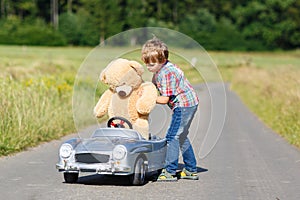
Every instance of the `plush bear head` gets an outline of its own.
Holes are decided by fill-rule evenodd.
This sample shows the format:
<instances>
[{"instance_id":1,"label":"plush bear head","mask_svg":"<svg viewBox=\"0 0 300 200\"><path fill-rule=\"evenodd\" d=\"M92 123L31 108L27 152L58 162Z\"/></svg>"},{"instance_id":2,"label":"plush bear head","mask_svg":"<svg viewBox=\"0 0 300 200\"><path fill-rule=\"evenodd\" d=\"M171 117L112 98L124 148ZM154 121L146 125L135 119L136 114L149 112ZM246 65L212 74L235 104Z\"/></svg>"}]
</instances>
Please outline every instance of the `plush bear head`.
<instances>
[{"instance_id":1,"label":"plush bear head","mask_svg":"<svg viewBox=\"0 0 300 200\"><path fill-rule=\"evenodd\" d=\"M103 92L94 109L94 113L97 118L101 118L107 113L110 118L118 116L128 119L131 123L133 129L137 131L146 139L149 137L149 127L148 118L149 114L156 104L157 94L157 90L155 86L152 82L144 82L142 79L142 75L144 71L143 66L137 62L120 58L113 61L101 72L100 77L101 81L109 86L109 89Z\"/></svg>"},{"instance_id":2,"label":"plush bear head","mask_svg":"<svg viewBox=\"0 0 300 200\"><path fill-rule=\"evenodd\" d=\"M143 72L144 74L144 70L142 65L135 61L131 61L126 59L119 58L110 63L102 72L100 76L101 81L109 86L112 91L117 93L121 97L126 97L131 94L133 90L138 88L142 83L143 82L142 77Z\"/></svg>"}]
</instances>

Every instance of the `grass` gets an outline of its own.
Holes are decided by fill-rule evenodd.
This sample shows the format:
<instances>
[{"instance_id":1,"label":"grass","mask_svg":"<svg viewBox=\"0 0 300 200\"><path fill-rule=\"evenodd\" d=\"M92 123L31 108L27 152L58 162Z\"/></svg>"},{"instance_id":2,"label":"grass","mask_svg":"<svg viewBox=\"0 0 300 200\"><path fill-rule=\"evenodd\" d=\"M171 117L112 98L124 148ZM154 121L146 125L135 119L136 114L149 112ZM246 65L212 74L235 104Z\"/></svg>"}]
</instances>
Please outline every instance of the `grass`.
<instances>
[{"instance_id":1,"label":"grass","mask_svg":"<svg viewBox=\"0 0 300 200\"><path fill-rule=\"evenodd\" d=\"M0 90L0 156L12 154L43 142L52 140L75 131L72 108L72 94L74 82L77 71L92 48L73 47L42 47L0 46L0 79L1 83ZM300 124L299 107L300 97L299 84L300 66L299 61L300 51L293 52L259 53L223 52L210 52L211 57L218 66L225 80L231 82L232 89L236 91L247 105L267 124L274 130L285 137L290 143L300 147ZM171 59L183 69L191 82L196 83L203 81L198 72L182 57L171 53ZM128 52L120 56L140 61L139 50L131 51L125 48L120 50L109 48L104 52L108 55L118 52ZM186 51L187 56L195 54L194 50ZM95 64L101 68L106 66L105 62ZM152 75L146 72L147 80ZM95 92L100 95L101 88ZM91 85L84 85L85 88Z\"/></svg>"},{"instance_id":2,"label":"grass","mask_svg":"<svg viewBox=\"0 0 300 200\"><path fill-rule=\"evenodd\" d=\"M35 146L42 142L58 138L74 131L75 129L73 121L72 106L72 91L76 72L81 63L89 51L89 48L59 48L37 47L0 46L0 68L1 72L0 77L1 84L0 89L0 155L6 155L23 150L29 147Z\"/></svg>"},{"instance_id":3,"label":"grass","mask_svg":"<svg viewBox=\"0 0 300 200\"><path fill-rule=\"evenodd\" d=\"M212 53L213 58L215 56L225 79L231 82L231 86L232 90L236 91L248 107L266 124L276 132L286 139L290 143L300 148L300 61L299 59L300 55L300 51L294 51L292 52L279 52L271 53L267 52L263 53L235 53L231 55L231 53ZM233 61L231 64L225 56L233 57Z\"/></svg>"},{"instance_id":4,"label":"grass","mask_svg":"<svg viewBox=\"0 0 300 200\"><path fill-rule=\"evenodd\" d=\"M235 76L232 82L233 86L233 90L237 91L244 101L250 108L254 112L267 124L274 130L279 133L292 144L300 147L300 78L300 70L285 68L283 69L267 70L252 68L242 67L235 72Z\"/></svg>"},{"instance_id":5,"label":"grass","mask_svg":"<svg viewBox=\"0 0 300 200\"><path fill-rule=\"evenodd\" d=\"M18 81L7 79L2 79L3 83L0 89L0 115L2 120L0 122L1 133L0 144L0 155L7 155L14 152L19 151L31 146L34 146L39 143L60 137L73 130L72 118L70 96L71 96L72 86L67 83L62 79L57 80L55 77L44 78L30 79L26 81Z\"/></svg>"}]
</instances>

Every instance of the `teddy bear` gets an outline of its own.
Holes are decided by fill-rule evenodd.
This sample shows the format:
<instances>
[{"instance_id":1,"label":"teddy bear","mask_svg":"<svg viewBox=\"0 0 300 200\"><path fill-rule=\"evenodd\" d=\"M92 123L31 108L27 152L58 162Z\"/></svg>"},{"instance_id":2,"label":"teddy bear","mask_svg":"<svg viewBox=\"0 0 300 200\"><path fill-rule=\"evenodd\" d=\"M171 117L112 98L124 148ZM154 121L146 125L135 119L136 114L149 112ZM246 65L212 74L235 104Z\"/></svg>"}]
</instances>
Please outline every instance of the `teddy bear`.
<instances>
[{"instance_id":1,"label":"teddy bear","mask_svg":"<svg viewBox=\"0 0 300 200\"><path fill-rule=\"evenodd\" d=\"M97 118L102 118L107 112L109 118L118 116L125 118L131 122L133 129L139 132L145 140L149 138L149 127L148 118L151 111L156 104L157 95L157 90L155 86L152 82L147 82L143 81L142 76L144 69L142 65L135 61L122 58L118 58L107 65L107 67L100 73L100 80L110 87L101 96L94 108L94 113Z\"/></svg>"}]
</instances>

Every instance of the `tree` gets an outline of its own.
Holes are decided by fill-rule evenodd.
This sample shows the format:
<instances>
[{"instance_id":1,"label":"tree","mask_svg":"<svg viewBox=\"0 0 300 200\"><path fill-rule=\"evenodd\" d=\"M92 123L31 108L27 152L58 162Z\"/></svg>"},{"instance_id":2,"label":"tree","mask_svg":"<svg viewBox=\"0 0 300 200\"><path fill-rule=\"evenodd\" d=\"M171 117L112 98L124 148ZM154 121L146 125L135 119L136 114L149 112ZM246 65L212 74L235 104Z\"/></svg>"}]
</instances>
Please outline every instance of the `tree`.
<instances>
[{"instance_id":1,"label":"tree","mask_svg":"<svg viewBox=\"0 0 300 200\"><path fill-rule=\"evenodd\" d=\"M75 14L69 11L64 13L63 12L60 16L59 21L59 32L63 34L66 38L67 39L69 44L78 45L79 45L80 41L79 36L80 38L79 21L78 16Z\"/></svg>"},{"instance_id":2,"label":"tree","mask_svg":"<svg viewBox=\"0 0 300 200\"><path fill-rule=\"evenodd\" d=\"M117 0L112 1L102 0L81 0L81 2L84 7L90 14L95 20L95 26L99 29L100 35L100 43L103 42L108 37L114 34L116 34L122 31L123 26L124 22L123 23L124 18L122 18L121 13L120 2Z\"/></svg>"},{"instance_id":3,"label":"tree","mask_svg":"<svg viewBox=\"0 0 300 200\"><path fill-rule=\"evenodd\" d=\"M59 12L58 4L58 0L51 0L51 19L53 27L57 30L58 28L59 19L58 10Z\"/></svg>"},{"instance_id":4,"label":"tree","mask_svg":"<svg viewBox=\"0 0 300 200\"><path fill-rule=\"evenodd\" d=\"M294 0L288 0L284 1L276 0L268 0L263 2L257 1L251 1L244 6L239 6L233 14L236 20L237 19L236 23L242 31L246 38L259 40L266 44L270 48L274 48L278 47L287 48L296 47L296 45L299 45L299 23L297 25L297 17L295 20L295 16L299 15L299 5L298 1ZM298 7L298 11L292 10L296 7ZM292 12L296 13L292 15L288 15ZM298 38L294 42L292 38Z\"/></svg>"},{"instance_id":5,"label":"tree","mask_svg":"<svg viewBox=\"0 0 300 200\"><path fill-rule=\"evenodd\" d=\"M213 32L216 28L216 20L214 15L210 13L207 9L198 9L196 13L197 14L187 14L183 19L179 25L179 31L181 31L186 34L198 41L202 39L203 35L202 33L206 33L209 34Z\"/></svg>"},{"instance_id":6,"label":"tree","mask_svg":"<svg viewBox=\"0 0 300 200\"><path fill-rule=\"evenodd\" d=\"M300 0L294 0L203 0L199 1L195 0L142 0L138 1L130 0L113 0L109 1L105 0L0 0L0 23L7 25L6 21L12 18L19 22L16 26L21 26L33 24L38 20L45 22L46 26L52 25L54 32L59 32L63 33L65 37L69 38L69 43L73 44L88 45L94 45L96 36L98 41L103 42L110 36L129 29L148 26L158 26L178 30L192 37L198 41L212 44L216 41L222 41L222 36L227 37L233 35L262 44L270 49L277 48L292 49L300 46ZM130 40L133 44L139 44L141 36L131 36ZM0 30L2 38L9 37L6 30ZM230 28L223 24L222 19L227 19L230 23ZM224 44L228 43L225 37ZM64 23L60 27L59 22ZM63 17L62 21L58 17ZM218 37L218 39L211 37Z\"/></svg>"},{"instance_id":7,"label":"tree","mask_svg":"<svg viewBox=\"0 0 300 200\"><path fill-rule=\"evenodd\" d=\"M1 0L1 5L0 3L1 9L1 18L4 18L5 16L5 0Z\"/></svg>"},{"instance_id":8,"label":"tree","mask_svg":"<svg viewBox=\"0 0 300 200\"><path fill-rule=\"evenodd\" d=\"M34 17L36 16L37 10L38 9L36 5L35 1L31 0L13 0L15 1L7 0L1 0L1 5L0 3L1 9L1 18L5 18L9 15L15 15L22 19L23 19L29 16Z\"/></svg>"},{"instance_id":9,"label":"tree","mask_svg":"<svg viewBox=\"0 0 300 200\"><path fill-rule=\"evenodd\" d=\"M67 11L68 13L72 13L72 6L73 0L67 0Z\"/></svg>"}]
</instances>

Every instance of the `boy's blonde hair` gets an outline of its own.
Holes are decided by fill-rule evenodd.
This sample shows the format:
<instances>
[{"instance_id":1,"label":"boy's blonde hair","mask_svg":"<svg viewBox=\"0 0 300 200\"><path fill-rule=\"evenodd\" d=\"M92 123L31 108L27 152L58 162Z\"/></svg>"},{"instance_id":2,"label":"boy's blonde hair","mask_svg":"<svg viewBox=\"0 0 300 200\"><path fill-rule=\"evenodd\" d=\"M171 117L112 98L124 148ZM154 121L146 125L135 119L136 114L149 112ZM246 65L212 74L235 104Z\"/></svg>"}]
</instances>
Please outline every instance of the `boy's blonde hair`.
<instances>
[{"instance_id":1,"label":"boy's blonde hair","mask_svg":"<svg viewBox=\"0 0 300 200\"><path fill-rule=\"evenodd\" d=\"M157 38L155 36L154 38L149 40L143 45L142 50L142 61L147 64L152 63L162 63L166 61L168 59L169 53L167 45Z\"/></svg>"}]
</instances>

